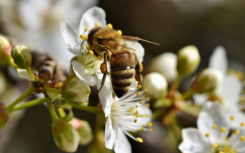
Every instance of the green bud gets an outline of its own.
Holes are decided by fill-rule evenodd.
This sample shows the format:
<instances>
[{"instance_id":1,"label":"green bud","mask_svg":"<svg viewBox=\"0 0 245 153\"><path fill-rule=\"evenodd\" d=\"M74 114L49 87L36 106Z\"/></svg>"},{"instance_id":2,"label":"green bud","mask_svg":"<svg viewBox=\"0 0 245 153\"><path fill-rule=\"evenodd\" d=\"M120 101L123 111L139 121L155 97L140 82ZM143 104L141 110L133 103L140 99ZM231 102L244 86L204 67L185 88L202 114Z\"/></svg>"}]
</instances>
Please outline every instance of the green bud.
<instances>
[{"instance_id":1,"label":"green bud","mask_svg":"<svg viewBox=\"0 0 245 153\"><path fill-rule=\"evenodd\" d=\"M146 91L145 93L149 96L153 98L158 99L164 96L165 95L167 90L168 84L164 76L159 73L155 72L148 74L144 77L143 84L143 88L147 90L144 91Z\"/></svg>"},{"instance_id":2,"label":"green bud","mask_svg":"<svg viewBox=\"0 0 245 153\"><path fill-rule=\"evenodd\" d=\"M18 45L17 46L16 45L12 51L11 50L11 55L14 61L14 62L19 68L26 69L29 67L30 67L32 61L32 57L29 50L24 46Z\"/></svg>"},{"instance_id":3,"label":"green bud","mask_svg":"<svg viewBox=\"0 0 245 153\"><path fill-rule=\"evenodd\" d=\"M219 85L221 82L223 78L222 73L219 71L214 69L206 68L208 69L204 69L195 79L194 82L193 82L191 87L194 92L198 93L202 93L211 92L215 90Z\"/></svg>"},{"instance_id":4,"label":"green bud","mask_svg":"<svg viewBox=\"0 0 245 153\"><path fill-rule=\"evenodd\" d=\"M76 78L75 78L64 84L63 89L62 88L63 93L62 93L64 98L68 101L76 103L80 103L88 101L90 93L90 87L87 85L83 83L83 82Z\"/></svg>"},{"instance_id":5,"label":"green bud","mask_svg":"<svg viewBox=\"0 0 245 153\"><path fill-rule=\"evenodd\" d=\"M62 151L69 152L75 152L77 149L80 141L80 137L78 132L67 122L63 120L59 119L61 120L56 121L52 123L52 131L54 140L56 144Z\"/></svg>"},{"instance_id":6,"label":"green bud","mask_svg":"<svg viewBox=\"0 0 245 153\"><path fill-rule=\"evenodd\" d=\"M11 52L12 48L12 47L9 41L6 37L0 36L0 64L4 65L8 65L11 61L12 62Z\"/></svg>"},{"instance_id":7,"label":"green bud","mask_svg":"<svg viewBox=\"0 0 245 153\"><path fill-rule=\"evenodd\" d=\"M73 118L71 122L72 126L77 130L79 134L81 139L80 140L80 145L85 145L91 142L93 137L92 131L90 126L88 122L86 121L81 120L74 118Z\"/></svg>"},{"instance_id":8,"label":"green bud","mask_svg":"<svg viewBox=\"0 0 245 153\"><path fill-rule=\"evenodd\" d=\"M2 103L0 103L0 130L5 127L5 126L9 119L9 114L7 110L6 109L5 105Z\"/></svg>"},{"instance_id":9,"label":"green bud","mask_svg":"<svg viewBox=\"0 0 245 153\"><path fill-rule=\"evenodd\" d=\"M191 45L189 45L179 50L178 54L177 69L179 77L182 77L187 76L195 72L199 65L200 61L200 56L198 50L195 46Z\"/></svg>"}]
</instances>

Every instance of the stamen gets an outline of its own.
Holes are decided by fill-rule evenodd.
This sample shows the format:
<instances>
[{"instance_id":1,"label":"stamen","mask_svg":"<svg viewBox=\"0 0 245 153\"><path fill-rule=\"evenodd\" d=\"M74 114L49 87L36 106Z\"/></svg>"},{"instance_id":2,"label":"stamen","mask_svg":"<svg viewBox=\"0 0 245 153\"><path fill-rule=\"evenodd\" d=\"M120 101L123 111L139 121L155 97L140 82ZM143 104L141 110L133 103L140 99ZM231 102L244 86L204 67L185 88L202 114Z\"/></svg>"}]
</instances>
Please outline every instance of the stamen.
<instances>
[{"instance_id":1,"label":"stamen","mask_svg":"<svg viewBox=\"0 0 245 153\"><path fill-rule=\"evenodd\" d=\"M145 99L149 102L150 101L150 97L148 97Z\"/></svg>"},{"instance_id":2,"label":"stamen","mask_svg":"<svg viewBox=\"0 0 245 153\"><path fill-rule=\"evenodd\" d=\"M85 28L85 32L86 32L90 29L89 28L87 25Z\"/></svg>"},{"instance_id":3,"label":"stamen","mask_svg":"<svg viewBox=\"0 0 245 153\"><path fill-rule=\"evenodd\" d=\"M87 44L86 47L87 50L90 50L90 45Z\"/></svg>"},{"instance_id":4,"label":"stamen","mask_svg":"<svg viewBox=\"0 0 245 153\"><path fill-rule=\"evenodd\" d=\"M145 117L148 117L150 115L146 114Z\"/></svg>"},{"instance_id":5,"label":"stamen","mask_svg":"<svg viewBox=\"0 0 245 153\"><path fill-rule=\"evenodd\" d=\"M141 104L143 104L143 101L138 102Z\"/></svg>"},{"instance_id":6,"label":"stamen","mask_svg":"<svg viewBox=\"0 0 245 153\"><path fill-rule=\"evenodd\" d=\"M113 28L112 24L108 23L110 24L107 24L107 28L112 29Z\"/></svg>"},{"instance_id":7,"label":"stamen","mask_svg":"<svg viewBox=\"0 0 245 153\"><path fill-rule=\"evenodd\" d=\"M142 124L143 129L145 126L145 124Z\"/></svg>"},{"instance_id":8,"label":"stamen","mask_svg":"<svg viewBox=\"0 0 245 153\"><path fill-rule=\"evenodd\" d=\"M144 130L144 128L141 128L142 133Z\"/></svg>"},{"instance_id":9,"label":"stamen","mask_svg":"<svg viewBox=\"0 0 245 153\"><path fill-rule=\"evenodd\" d=\"M143 87L139 84L137 88L140 89Z\"/></svg>"},{"instance_id":10,"label":"stamen","mask_svg":"<svg viewBox=\"0 0 245 153\"><path fill-rule=\"evenodd\" d=\"M224 128L223 126L220 130L221 133L224 133L226 130L225 126Z\"/></svg>"},{"instance_id":11,"label":"stamen","mask_svg":"<svg viewBox=\"0 0 245 153\"><path fill-rule=\"evenodd\" d=\"M136 138L138 142L143 143L143 139L139 137Z\"/></svg>"},{"instance_id":12,"label":"stamen","mask_svg":"<svg viewBox=\"0 0 245 153\"><path fill-rule=\"evenodd\" d=\"M84 35L80 35L80 38L85 41L89 40L88 39L88 36Z\"/></svg>"},{"instance_id":13,"label":"stamen","mask_svg":"<svg viewBox=\"0 0 245 153\"><path fill-rule=\"evenodd\" d=\"M94 54L95 53L91 50L89 50L89 53L92 57Z\"/></svg>"},{"instance_id":14,"label":"stamen","mask_svg":"<svg viewBox=\"0 0 245 153\"><path fill-rule=\"evenodd\" d=\"M134 123L137 123L137 119L136 120L135 118Z\"/></svg>"},{"instance_id":15,"label":"stamen","mask_svg":"<svg viewBox=\"0 0 245 153\"><path fill-rule=\"evenodd\" d=\"M151 123L150 121L148 124L149 127L152 127L153 125L152 121Z\"/></svg>"},{"instance_id":16,"label":"stamen","mask_svg":"<svg viewBox=\"0 0 245 153\"><path fill-rule=\"evenodd\" d=\"M122 35L122 31L120 30L118 30L119 35Z\"/></svg>"},{"instance_id":17,"label":"stamen","mask_svg":"<svg viewBox=\"0 0 245 153\"><path fill-rule=\"evenodd\" d=\"M138 109L137 111L136 109L135 114L138 115L139 113Z\"/></svg>"},{"instance_id":18,"label":"stamen","mask_svg":"<svg viewBox=\"0 0 245 153\"><path fill-rule=\"evenodd\" d=\"M243 122L239 125L243 127L245 126L245 123Z\"/></svg>"},{"instance_id":19,"label":"stamen","mask_svg":"<svg viewBox=\"0 0 245 153\"><path fill-rule=\"evenodd\" d=\"M206 132L205 137L209 138L207 137L210 137L210 135L211 134L207 133Z\"/></svg>"},{"instance_id":20,"label":"stamen","mask_svg":"<svg viewBox=\"0 0 245 153\"><path fill-rule=\"evenodd\" d=\"M230 75L234 74L234 70L233 69L229 69L227 73Z\"/></svg>"},{"instance_id":21,"label":"stamen","mask_svg":"<svg viewBox=\"0 0 245 153\"><path fill-rule=\"evenodd\" d=\"M224 153L226 152L220 151L218 152L220 153Z\"/></svg>"},{"instance_id":22,"label":"stamen","mask_svg":"<svg viewBox=\"0 0 245 153\"><path fill-rule=\"evenodd\" d=\"M212 147L215 148L217 147L217 144L216 143L212 143Z\"/></svg>"},{"instance_id":23,"label":"stamen","mask_svg":"<svg viewBox=\"0 0 245 153\"><path fill-rule=\"evenodd\" d=\"M97 22L95 22L95 27L99 27L99 23Z\"/></svg>"},{"instance_id":24,"label":"stamen","mask_svg":"<svg viewBox=\"0 0 245 153\"><path fill-rule=\"evenodd\" d=\"M145 97L141 97L142 100L145 100Z\"/></svg>"},{"instance_id":25,"label":"stamen","mask_svg":"<svg viewBox=\"0 0 245 153\"><path fill-rule=\"evenodd\" d=\"M134 106L137 108L138 108L138 105Z\"/></svg>"},{"instance_id":26,"label":"stamen","mask_svg":"<svg viewBox=\"0 0 245 153\"><path fill-rule=\"evenodd\" d=\"M237 135L241 132L239 130L236 130L232 133Z\"/></svg>"},{"instance_id":27,"label":"stamen","mask_svg":"<svg viewBox=\"0 0 245 153\"><path fill-rule=\"evenodd\" d=\"M214 129L217 129L218 125L217 127L217 124L215 124L211 127Z\"/></svg>"},{"instance_id":28,"label":"stamen","mask_svg":"<svg viewBox=\"0 0 245 153\"><path fill-rule=\"evenodd\" d=\"M144 92L147 92L148 90L148 88L144 88Z\"/></svg>"},{"instance_id":29,"label":"stamen","mask_svg":"<svg viewBox=\"0 0 245 153\"><path fill-rule=\"evenodd\" d=\"M148 107L150 107L150 104L148 103L145 105Z\"/></svg>"},{"instance_id":30,"label":"stamen","mask_svg":"<svg viewBox=\"0 0 245 153\"><path fill-rule=\"evenodd\" d=\"M96 58L101 61L103 59L101 58L103 57L99 56Z\"/></svg>"},{"instance_id":31,"label":"stamen","mask_svg":"<svg viewBox=\"0 0 245 153\"><path fill-rule=\"evenodd\" d=\"M148 129L150 130L148 131L153 132L153 129L151 128Z\"/></svg>"},{"instance_id":32,"label":"stamen","mask_svg":"<svg viewBox=\"0 0 245 153\"><path fill-rule=\"evenodd\" d=\"M245 75L241 72L237 72L237 74L236 75L239 80L243 80L244 76Z\"/></svg>"},{"instance_id":33,"label":"stamen","mask_svg":"<svg viewBox=\"0 0 245 153\"><path fill-rule=\"evenodd\" d=\"M235 119L234 115L233 117L232 115L230 118L231 121L234 121Z\"/></svg>"},{"instance_id":34,"label":"stamen","mask_svg":"<svg viewBox=\"0 0 245 153\"><path fill-rule=\"evenodd\" d=\"M130 107L129 112L133 113L133 108L131 108Z\"/></svg>"},{"instance_id":35,"label":"stamen","mask_svg":"<svg viewBox=\"0 0 245 153\"><path fill-rule=\"evenodd\" d=\"M241 136L240 139L241 141L245 141L245 136Z\"/></svg>"},{"instance_id":36,"label":"stamen","mask_svg":"<svg viewBox=\"0 0 245 153\"><path fill-rule=\"evenodd\" d=\"M139 96L140 96L140 92L137 92L136 95Z\"/></svg>"}]
</instances>

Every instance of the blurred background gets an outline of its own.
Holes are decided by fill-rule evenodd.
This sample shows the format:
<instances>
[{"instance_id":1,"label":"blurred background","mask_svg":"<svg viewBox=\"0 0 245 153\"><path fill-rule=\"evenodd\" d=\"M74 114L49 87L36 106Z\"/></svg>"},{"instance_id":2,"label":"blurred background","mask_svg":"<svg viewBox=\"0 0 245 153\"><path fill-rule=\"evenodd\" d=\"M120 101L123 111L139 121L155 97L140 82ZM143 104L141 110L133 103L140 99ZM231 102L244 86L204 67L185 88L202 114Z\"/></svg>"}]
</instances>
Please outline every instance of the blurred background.
<instances>
[{"instance_id":1,"label":"blurred background","mask_svg":"<svg viewBox=\"0 0 245 153\"><path fill-rule=\"evenodd\" d=\"M57 58L64 69L68 69L70 60L72 56L67 50L59 32L59 21L63 19L69 20L75 29L78 29L80 19L83 13L92 6L98 6L103 8L106 12L107 18L107 22L112 24L114 28L122 30L123 34L128 35L137 36L154 42L161 43L160 47L142 42L145 49L144 68L145 66L144 75L148 72L148 67L153 58L167 51L176 53L181 48L191 44L195 45L199 49L201 56L201 63L199 70L208 66L209 58L216 46L221 45L225 47L231 68L245 72L244 64L245 58L245 0L237 0L233 1L229 0L118 0L114 1L110 0L44 0L40 1L34 0L0 0L0 33L6 35L10 38L17 44L21 44L42 52L49 53ZM51 121L49 113L45 106L40 105L29 109L17 115L4 130L0 132L0 153L61 153L54 143L50 127ZM144 145L129 139L132 145L133 152L138 152L145 153L149 152L164 153L178 153L176 147L167 145L171 138L164 129L160 122L154 121L154 133L141 133L143 138L146 137ZM11 70L4 67L0 67L0 101L12 101L12 93L19 94L28 84L11 76ZM89 121L93 128L96 117L92 114L76 111L76 116ZM83 153L88 152L88 146L80 147L77 152ZM91 98L97 98L95 93ZM191 125L196 126L194 121ZM189 78L185 80L188 82Z\"/></svg>"}]
</instances>

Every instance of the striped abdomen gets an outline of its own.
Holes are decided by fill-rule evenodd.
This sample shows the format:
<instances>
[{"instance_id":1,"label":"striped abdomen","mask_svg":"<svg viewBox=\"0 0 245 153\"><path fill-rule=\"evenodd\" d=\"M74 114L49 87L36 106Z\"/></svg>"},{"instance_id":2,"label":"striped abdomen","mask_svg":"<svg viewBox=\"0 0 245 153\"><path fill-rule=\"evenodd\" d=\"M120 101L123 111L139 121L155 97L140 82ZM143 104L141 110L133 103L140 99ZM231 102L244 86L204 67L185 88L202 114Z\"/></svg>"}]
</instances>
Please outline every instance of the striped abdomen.
<instances>
[{"instance_id":1,"label":"striped abdomen","mask_svg":"<svg viewBox=\"0 0 245 153\"><path fill-rule=\"evenodd\" d=\"M110 59L111 73L111 79L112 85L114 92L118 98L119 98L126 94L130 88L133 81L134 76L135 72L134 65L135 67L135 59L134 55L129 52L125 51L117 53L113 54Z\"/></svg>"}]
</instances>

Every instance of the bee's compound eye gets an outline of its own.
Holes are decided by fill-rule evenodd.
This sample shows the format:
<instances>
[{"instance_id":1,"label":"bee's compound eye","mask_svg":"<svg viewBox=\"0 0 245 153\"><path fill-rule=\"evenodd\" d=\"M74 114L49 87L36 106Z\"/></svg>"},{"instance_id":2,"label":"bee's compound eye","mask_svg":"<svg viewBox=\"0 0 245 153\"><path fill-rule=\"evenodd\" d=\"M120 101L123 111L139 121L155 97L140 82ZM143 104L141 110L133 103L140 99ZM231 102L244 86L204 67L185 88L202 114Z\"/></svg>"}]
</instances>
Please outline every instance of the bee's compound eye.
<instances>
[{"instance_id":1,"label":"bee's compound eye","mask_svg":"<svg viewBox=\"0 0 245 153\"><path fill-rule=\"evenodd\" d=\"M99 37L97 39L98 43L100 43L101 44L103 39Z\"/></svg>"}]
</instances>

